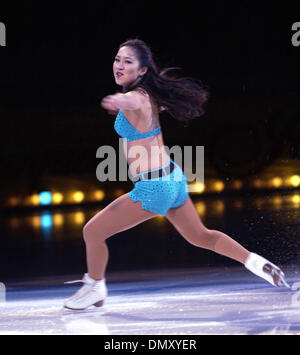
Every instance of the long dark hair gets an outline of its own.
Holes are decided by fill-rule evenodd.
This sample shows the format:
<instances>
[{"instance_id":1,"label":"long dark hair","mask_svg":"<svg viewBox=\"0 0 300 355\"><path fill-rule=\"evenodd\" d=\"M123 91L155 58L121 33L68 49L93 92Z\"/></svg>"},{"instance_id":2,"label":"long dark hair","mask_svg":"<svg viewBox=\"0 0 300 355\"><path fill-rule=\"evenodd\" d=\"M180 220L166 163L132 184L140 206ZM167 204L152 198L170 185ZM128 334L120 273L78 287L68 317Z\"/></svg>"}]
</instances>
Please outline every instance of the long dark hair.
<instances>
[{"instance_id":1,"label":"long dark hair","mask_svg":"<svg viewBox=\"0 0 300 355\"><path fill-rule=\"evenodd\" d=\"M189 121L201 116L205 113L203 106L207 102L209 95L208 88L204 86L200 80L187 77L176 77L170 75L170 71L179 68L167 68L160 70L154 61L151 50L145 42L139 39L130 39L120 45L119 48L126 46L132 47L140 63L140 67L146 67L149 69L138 82L130 87L123 88L124 93L131 91L137 88L142 88L154 99L157 105L167 111L171 116L180 121L184 121L187 127Z\"/></svg>"}]
</instances>

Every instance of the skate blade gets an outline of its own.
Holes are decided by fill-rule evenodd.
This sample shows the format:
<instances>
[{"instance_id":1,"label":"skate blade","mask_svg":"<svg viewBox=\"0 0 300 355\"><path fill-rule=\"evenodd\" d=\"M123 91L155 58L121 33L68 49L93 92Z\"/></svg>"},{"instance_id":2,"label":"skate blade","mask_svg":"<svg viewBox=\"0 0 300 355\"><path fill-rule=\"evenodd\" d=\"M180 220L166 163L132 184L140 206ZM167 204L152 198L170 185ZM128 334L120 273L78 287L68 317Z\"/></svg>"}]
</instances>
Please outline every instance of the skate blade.
<instances>
[{"instance_id":1,"label":"skate blade","mask_svg":"<svg viewBox=\"0 0 300 355\"><path fill-rule=\"evenodd\" d=\"M74 309L68 308L63 306L61 309L61 314L65 315L84 314L94 314L100 312L100 313L104 312L104 308L103 307L101 308L89 307L85 309L83 309L77 310L79 309Z\"/></svg>"},{"instance_id":2,"label":"skate blade","mask_svg":"<svg viewBox=\"0 0 300 355\"><path fill-rule=\"evenodd\" d=\"M269 264L265 264L263 268L263 271L271 276L273 280L273 284L278 287L283 286L284 288L284 286L290 289L292 289L291 288L286 281L284 277L284 273L279 269L275 268L273 265Z\"/></svg>"},{"instance_id":3,"label":"skate blade","mask_svg":"<svg viewBox=\"0 0 300 355\"><path fill-rule=\"evenodd\" d=\"M104 302L104 300L102 300L94 304L95 307L99 307L98 308L103 306Z\"/></svg>"},{"instance_id":4,"label":"skate blade","mask_svg":"<svg viewBox=\"0 0 300 355\"><path fill-rule=\"evenodd\" d=\"M284 286L289 289L291 289L291 287L286 281L284 277L284 276L281 275L280 278L280 282L279 280L280 286L283 286L284 288Z\"/></svg>"},{"instance_id":5,"label":"skate blade","mask_svg":"<svg viewBox=\"0 0 300 355\"><path fill-rule=\"evenodd\" d=\"M95 308L90 308L93 306L95 306L97 308L103 307L104 303L104 300L100 300L102 301L96 302L96 303L89 306L85 308L72 308L65 305L63 307L64 310L69 311L78 312L95 311Z\"/></svg>"}]
</instances>

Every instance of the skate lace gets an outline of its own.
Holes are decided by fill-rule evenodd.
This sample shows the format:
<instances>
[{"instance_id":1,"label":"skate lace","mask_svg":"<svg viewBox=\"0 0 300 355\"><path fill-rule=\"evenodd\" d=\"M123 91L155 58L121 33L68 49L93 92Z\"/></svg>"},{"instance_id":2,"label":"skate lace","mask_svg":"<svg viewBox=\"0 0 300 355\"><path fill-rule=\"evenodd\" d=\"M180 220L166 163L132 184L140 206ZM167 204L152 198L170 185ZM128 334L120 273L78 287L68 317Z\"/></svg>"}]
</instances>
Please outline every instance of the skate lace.
<instances>
[{"instance_id":1,"label":"skate lace","mask_svg":"<svg viewBox=\"0 0 300 355\"><path fill-rule=\"evenodd\" d=\"M96 291L98 291L102 289L103 287L103 283L98 281L99 282L95 281L94 283L89 283L84 280L76 280L72 281L67 281L63 283L66 284L70 284L81 283L86 284L82 287L84 287L88 286L91 290Z\"/></svg>"},{"instance_id":2,"label":"skate lace","mask_svg":"<svg viewBox=\"0 0 300 355\"><path fill-rule=\"evenodd\" d=\"M85 283L83 284L87 283L83 280L75 280L71 281L67 281L63 283L66 284L70 284L81 283Z\"/></svg>"}]
</instances>

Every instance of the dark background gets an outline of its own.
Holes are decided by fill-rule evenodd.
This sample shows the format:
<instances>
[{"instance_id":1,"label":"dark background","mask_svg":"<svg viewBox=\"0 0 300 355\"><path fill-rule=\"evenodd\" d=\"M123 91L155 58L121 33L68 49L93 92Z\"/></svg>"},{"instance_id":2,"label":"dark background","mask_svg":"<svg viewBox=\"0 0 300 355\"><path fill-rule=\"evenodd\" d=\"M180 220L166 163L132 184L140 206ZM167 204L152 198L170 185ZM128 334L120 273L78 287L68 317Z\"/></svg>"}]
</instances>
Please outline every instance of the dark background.
<instances>
[{"instance_id":1,"label":"dark background","mask_svg":"<svg viewBox=\"0 0 300 355\"><path fill-rule=\"evenodd\" d=\"M183 129L182 124L166 115L161 119L166 145L205 145L206 162L212 164L221 176L230 178L247 176L259 172L282 153L287 159L299 160L300 74L300 47L294 47L291 42L293 22L300 21L299 12L294 2L278 3L274 2L230 1L188 2L96 1L42 1L0 1L0 21L5 23L7 32L7 47L0 47L0 104L1 126L0 147L1 167L1 183L4 190L19 189L16 191L31 193L43 188L40 183L41 174L60 174L95 173L96 164L95 153L98 147L105 144L118 145L118 137L113 130L113 120L99 105L101 98L118 90L112 77L112 63L119 44L128 39L137 37L149 43L160 67L177 66L182 67L181 74L195 77L202 80L209 88L211 93L206 115L192 122L189 128Z\"/></svg>"}]
</instances>

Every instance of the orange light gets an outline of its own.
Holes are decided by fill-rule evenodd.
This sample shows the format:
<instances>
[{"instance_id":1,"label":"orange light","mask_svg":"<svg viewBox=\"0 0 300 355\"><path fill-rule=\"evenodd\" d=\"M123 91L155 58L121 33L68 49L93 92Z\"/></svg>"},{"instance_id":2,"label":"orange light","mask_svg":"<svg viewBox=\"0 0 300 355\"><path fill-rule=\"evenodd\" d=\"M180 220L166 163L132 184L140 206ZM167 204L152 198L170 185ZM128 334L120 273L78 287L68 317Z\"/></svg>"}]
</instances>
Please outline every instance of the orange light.
<instances>
[{"instance_id":1,"label":"orange light","mask_svg":"<svg viewBox=\"0 0 300 355\"><path fill-rule=\"evenodd\" d=\"M34 216L30 218L29 221L32 226L36 229L39 229L41 226L41 220L40 216Z\"/></svg>"},{"instance_id":2,"label":"orange light","mask_svg":"<svg viewBox=\"0 0 300 355\"><path fill-rule=\"evenodd\" d=\"M273 204L279 207L281 204L282 206L283 200L281 196L280 196L274 196L272 200Z\"/></svg>"},{"instance_id":3,"label":"orange light","mask_svg":"<svg viewBox=\"0 0 300 355\"><path fill-rule=\"evenodd\" d=\"M300 176L298 175L294 175L289 178L289 182L293 187L297 187L300 186Z\"/></svg>"},{"instance_id":4,"label":"orange light","mask_svg":"<svg viewBox=\"0 0 300 355\"><path fill-rule=\"evenodd\" d=\"M202 216L205 214L206 210L206 205L202 202L197 202L196 204L195 202L195 207L199 215Z\"/></svg>"},{"instance_id":5,"label":"orange light","mask_svg":"<svg viewBox=\"0 0 300 355\"><path fill-rule=\"evenodd\" d=\"M77 192L74 192L73 196L73 200L77 203L79 203L83 201L85 196L83 192L79 191L75 191Z\"/></svg>"},{"instance_id":6,"label":"orange light","mask_svg":"<svg viewBox=\"0 0 300 355\"><path fill-rule=\"evenodd\" d=\"M253 186L256 188L262 188L263 187L263 183L262 180L259 179L255 179L253 182Z\"/></svg>"},{"instance_id":7,"label":"orange light","mask_svg":"<svg viewBox=\"0 0 300 355\"><path fill-rule=\"evenodd\" d=\"M222 181L219 181L215 182L214 186L214 190L218 192L222 192L223 191L225 186L223 182Z\"/></svg>"},{"instance_id":8,"label":"orange light","mask_svg":"<svg viewBox=\"0 0 300 355\"><path fill-rule=\"evenodd\" d=\"M292 199L291 199L293 203L294 204L298 206L300 203L300 195L296 195L292 196Z\"/></svg>"},{"instance_id":9,"label":"orange light","mask_svg":"<svg viewBox=\"0 0 300 355\"><path fill-rule=\"evenodd\" d=\"M93 196L96 201L100 201L104 199L105 195L104 191L100 190L96 190L93 195Z\"/></svg>"},{"instance_id":10,"label":"orange light","mask_svg":"<svg viewBox=\"0 0 300 355\"><path fill-rule=\"evenodd\" d=\"M120 189L116 189L114 193L114 196L117 197L118 197L124 194L124 190Z\"/></svg>"},{"instance_id":11,"label":"orange light","mask_svg":"<svg viewBox=\"0 0 300 355\"><path fill-rule=\"evenodd\" d=\"M217 200L219 201L215 201L212 206L214 207L212 209L216 215L222 215L224 212L225 206L223 202L224 201Z\"/></svg>"},{"instance_id":12,"label":"orange light","mask_svg":"<svg viewBox=\"0 0 300 355\"><path fill-rule=\"evenodd\" d=\"M283 179L279 177L274 177L271 181L272 186L276 188L280 188L278 187L282 186L283 182Z\"/></svg>"},{"instance_id":13,"label":"orange light","mask_svg":"<svg viewBox=\"0 0 300 355\"><path fill-rule=\"evenodd\" d=\"M8 201L8 205L14 207L20 204L20 198L16 197L10 197Z\"/></svg>"},{"instance_id":14,"label":"orange light","mask_svg":"<svg viewBox=\"0 0 300 355\"><path fill-rule=\"evenodd\" d=\"M205 184L201 183L193 183L195 184L190 184L188 185L189 191L190 192L199 193L199 194L204 192L205 190Z\"/></svg>"},{"instance_id":15,"label":"orange light","mask_svg":"<svg viewBox=\"0 0 300 355\"><path fill-rule=\"evenodd\" d=\"M75 214L74 212L74 222L79 225L82 225L85 221L85 217L84 213L80 212L76 212Z\"/></svg>"},{"instance_id":16,"label":"orange light","mask_svg":"<svg viewBox=\"0 0 300 355\"><path fill-rule=\"evenodd\" d=\"M55 227L59 227L63 225L64 219L63 215L60 213L56 213L58 214L54 214L53 217L53 224Z\"/></svg>"},{"instance_id":17,"label":"orange light","mask_svg":"<svg viewBox=\"0 0 300 355\"><path fill-rule=\"evenodd\" d=\"M60 204L63 200L63 195L61 194L62 193L57 192L53 193L52 198L52 202L55 204Z\"/></svg>"},{"instance_id":18,"label":"orange light","mask_svg":"<svg viewBox=\"0 0 300 355\"><path fill-rule=\"evenodd\" d=\"M36 206L40 204L40 198L38 194L33 194L35 195L30 196L29 200L30 204Z\"/></svg>"},{"instance_id":19,"label":"orange light","mask_svg":"<svg viewBox=\"0 0 300 355\"><path fill-rule=\"evenodd\" d=\"M243 185L242 181L238 180L235 180L232 185L234 189L237 189L238 190L242 188L243 186Z\"/></svg>"}]
</instances>

